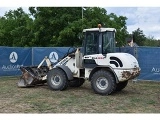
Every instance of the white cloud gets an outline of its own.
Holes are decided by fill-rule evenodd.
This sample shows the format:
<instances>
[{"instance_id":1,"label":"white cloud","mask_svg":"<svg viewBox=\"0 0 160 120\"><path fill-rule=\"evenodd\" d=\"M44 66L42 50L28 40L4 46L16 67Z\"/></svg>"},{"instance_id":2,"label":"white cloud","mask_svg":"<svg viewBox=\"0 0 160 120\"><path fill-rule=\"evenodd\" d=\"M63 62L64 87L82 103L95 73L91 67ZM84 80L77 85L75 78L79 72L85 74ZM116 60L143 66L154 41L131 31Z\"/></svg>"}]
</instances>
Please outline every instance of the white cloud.
<instances>
[{"instance_id":1,"label":"white cloud","mask_svg":"<svg viewBox=\"0 0 160 120\"><path fill-rule=\"evenodd\" d=\"M109 13L113 12L114 13L117 15L127 16L126 17L128 18L127 23L127 29L129 33L132 33L132 31L137 30L139 28L144 31L143 32L148 38L148 36L152 36L157 39L160 39L160 17L159 15L160 11L160 7L130 7L132 8L128 7L123 8L117 7L119 8L113 7L115 8L106 8L106 9L108 12Z\"/></svg>"}]
</instances>

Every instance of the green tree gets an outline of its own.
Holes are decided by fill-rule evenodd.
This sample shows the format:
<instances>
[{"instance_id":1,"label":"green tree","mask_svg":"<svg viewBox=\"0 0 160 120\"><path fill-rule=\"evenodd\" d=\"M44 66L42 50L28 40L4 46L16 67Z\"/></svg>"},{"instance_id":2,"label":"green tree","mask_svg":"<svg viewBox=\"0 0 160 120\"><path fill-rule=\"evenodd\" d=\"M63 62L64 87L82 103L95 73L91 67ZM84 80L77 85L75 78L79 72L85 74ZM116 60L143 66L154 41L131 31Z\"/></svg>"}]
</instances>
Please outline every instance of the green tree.
<instances>
[{"instance_id":1,"label":"green tree","mask_svg":"<svg viewBox=\"0 0 160 120\"><path fill-rule=\"evenodd\" d=\"M33 22L31 18L29 18L29 15L24 12L22 8L18 8L17 10L11 10L7 13L0 19L1 22L0 27L0 45L11 46L31 46L32 43L30 41L33 37L32 28L32 24Z\"/></svg>"},{"instance_id":2,"label":"green tree","mask_svg":"<svg viewBox=\"0 0 160 120\"><path fill-rule=\"evenodd\" d=\"M73 8L67 7L56 7L58 8L52 7L41 7L33 8L34 7L30 8L29 9L31 13L34 17L35 18L34 23L34 30L35 36L34 41L34 45L45 46L69 46L74 44L71 42L71 45L69 41L71 41L75 38L76 35L75 34L73 30L70 29L73 29L68 27L68 26L72 26L73 22L79 21L80 18L81 20L81 8L71 7ZM65 38L66 41L64 41L64 36ZM77 31L79 30L74 30ZM68 44L65 44L66 43Z\"/></svg>"},{"instance_id":3,"label":"green tree","mask_svg":"<svg viewBox=\"0 0 160 120\"><path fill-rule=\"evenodd\" d=\"M156 40L153 36L150 36L146 37L146 41L145 39L143 46L148 46L155 47L159 47L160 45L160 44L159 40Z\"/></svg>"},{"instance_id":4,"label":"green tree","mask_svg":"<svg viewBox=\"0 0 160 120\"><path fill-rule=\"evenodd\" d=\"M13 41L13 37L12 37L10 32L15 28L15 25L13 23L14 21L10 19L11 20L6 19L5 17L1 17L0 20L0 46L12 46L12 41L13 43L12 39Z\"/></svg>"},{"instance_id":5,"label":"green tree","mask_svg":"<svg viewBox=\"0 0 160 120\"><path fill-rule=\"evenodd\" d=\"M133 39L135 43L136 41L137 45L142 46L144 45L144 43L147 39L143 32L144 31L139 29L141 28L138 28L138 29L132 32L133 36Z\"/></svg>"},{"instance_id":6,"label":"green tree","mask_svg":"<svg viewBox=\"0 0 160 120\"><path fill-rule=\"evenodd\" d=\"M95 7L84 7L86 8L78 7L50 7L36 7L38 8L31 7L29 9L34 18L35 18L34 23L34 31L35 35L34 42L33 40L34 45L45 46L80 46L83 42L79 39L79 35L82 34L82 30L86 28L90 28L97 27L98 24L101 23L103 28L104 27L115 27L117 30L117 35L116 39L120 40L119 45L124 44L125 40L125 36L127 33L126 24L125 20L127 18L122 16L118 17L115 14L107 15L107 11L103 8ZM82 8L83 10L83 19L82 16ZM110 18L111 17L115 20L111 20Z\"/></svg>"},{"instance_id":7,"label":"green tree","mask_svg":"<svg viewBox=\"0 0 160 120\"><path fill-rule=\"evenodd\" d=\"M127 18L123 16L117 16L113 13L112 13L108 15L106 9L98 7L84 7L86 8L78 7L30 7L29 10L30 14L26 14L21 7L16 10L7 12L4 17L0 18L0 45L15 46L41 46L45 47L52 46L81 46L82 42L79 36L83 35L82 34L82 29L97 27L98 23L102 24L102 27L113 27L117 29L116 39L118 43L119 46L122 46L125 42L125 36L128 34L126 26L126 22Z\"/></svg>"},{"instance_id":8,"label":"green tree","mask_svg":"<svg viewBox=\"0 0 160 120\"><path fill-rule=\"evenodd\" d=\"M119 16L119 17L113 13L112 13L110 14L109 15L109 19L110 21L108 23L108 27L112 27L116 28L117 31L116 34L117 32L116 36L117 46L124 46L126 43L125 38L127 37L128 33L126 25L126 22L127 18L123 16Z\"/></svg>"}]
</instances>

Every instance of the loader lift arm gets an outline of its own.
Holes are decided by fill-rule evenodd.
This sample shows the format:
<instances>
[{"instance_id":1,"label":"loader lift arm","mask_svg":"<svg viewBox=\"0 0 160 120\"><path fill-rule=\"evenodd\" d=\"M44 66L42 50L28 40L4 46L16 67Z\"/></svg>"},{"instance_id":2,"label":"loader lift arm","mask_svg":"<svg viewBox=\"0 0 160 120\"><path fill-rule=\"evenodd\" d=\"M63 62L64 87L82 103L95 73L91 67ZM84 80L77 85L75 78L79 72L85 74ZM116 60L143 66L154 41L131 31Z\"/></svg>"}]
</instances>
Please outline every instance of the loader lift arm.
<instances>
[{"instance_id":1,"label":"loader lift arm","mask_svg":"<svg viewBox=\"0 0 160 120\"><path fill-rule=\"evenodd\" d=\"M50 70L56 67L56 66L63 65L69 60L73 57L76 50L75 48L73 51L69 52L70 48L69 48L65 56L61 59L54 65L53 65L50 60L46 55L44 58L40 63L38 66L34 66L26 67L24 66L20 67L20 69L22 73L18 82L18 87L29 87L34 86L39 84L43 84L47 82L46 80L47 78L47 74L49 71ZM45 61L47 65L43 66L43 65Z\"/></svg>"}]
</instances>

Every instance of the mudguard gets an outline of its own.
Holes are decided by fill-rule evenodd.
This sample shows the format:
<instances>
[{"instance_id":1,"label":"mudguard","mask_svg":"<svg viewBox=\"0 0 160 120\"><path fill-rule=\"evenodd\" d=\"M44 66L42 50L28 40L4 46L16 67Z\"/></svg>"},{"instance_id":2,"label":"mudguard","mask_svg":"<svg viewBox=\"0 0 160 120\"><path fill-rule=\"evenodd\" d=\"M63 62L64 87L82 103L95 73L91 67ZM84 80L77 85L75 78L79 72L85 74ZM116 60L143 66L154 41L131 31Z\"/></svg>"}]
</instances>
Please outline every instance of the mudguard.
<instances>
[{"instance_id":1,"label":"mudguard","mask_svg":"<svg viewBox=\"0 0 160 120\"><path fill-rule=\"evenodd\" d=\"M61 68L66 74L68 79L68 80L72 80L73 79L73 75L70 69L66 66L62 65L59 65L55 67Z\"/></svg>"}]
</instances>

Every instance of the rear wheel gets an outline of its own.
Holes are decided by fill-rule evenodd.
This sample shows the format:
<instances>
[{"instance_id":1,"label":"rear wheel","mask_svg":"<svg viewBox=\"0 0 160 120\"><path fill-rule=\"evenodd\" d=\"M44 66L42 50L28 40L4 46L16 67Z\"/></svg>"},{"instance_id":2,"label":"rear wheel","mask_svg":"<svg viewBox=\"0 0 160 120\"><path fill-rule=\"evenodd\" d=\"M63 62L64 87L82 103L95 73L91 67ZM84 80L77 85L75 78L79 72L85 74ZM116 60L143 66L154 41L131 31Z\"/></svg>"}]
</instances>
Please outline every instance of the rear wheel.
<instances>
[{"instance_id":1,"label":"rear wheel","mask_svg":"<svg viewBox=\"0 0 160 120\"><path fill-rule=\"evenodd\" d=\"M91 84L92 88L95 92L96 93L103 95L108 95L112 93L116 88L116 84L114 76L108 71L102 70L95 72L92 77L91 80Z\"/></svg>"},{"instance_id":2,"label":"rear wheel","mask_svg":"<svg viewBox=\"0 0 160 120\"><path fill-rule=\"evenodd\" d=\"M55 68L50 71L49 72L47 76L47 83L50 89L53 90L65 90L68 86L68 80L66 75L64 71L58 68Z\"/></svg>"},{"instance_id":3,"label":"rear wheel","mask_svg":"<svg viewBox=\"0 0 160 120\"><path fill-rule=\"evenodd\" d=\"M85 81L83 78L74 78L74 80L69 81L69 86L72 87L78 87L82 86Z\"/></svg>"},{"instance_id":4,"label":"rear wheel","mask_svg":"<svg viewBox=\"0 0 160 120\"><path fill-rule=\"evenodd\" d=\"M128 83L128 81L126 81L118 83L115 91L120 91L126 87Z\"/></svg>"}]
</instances>

